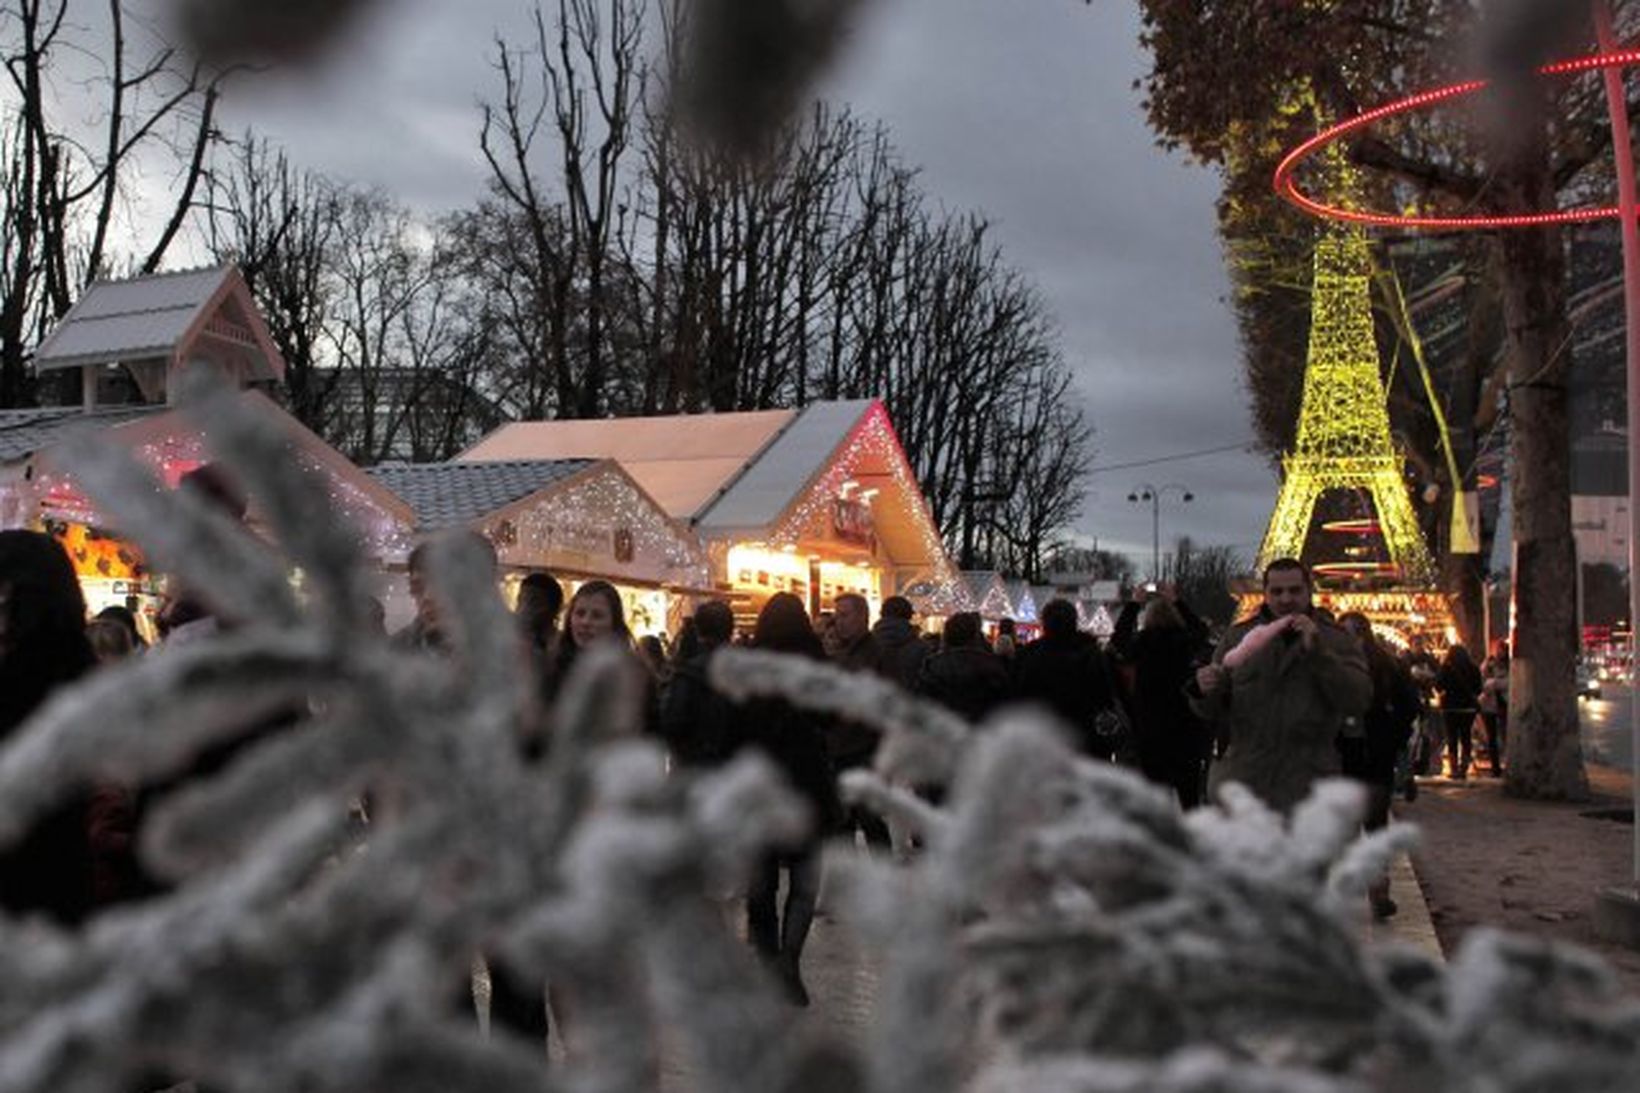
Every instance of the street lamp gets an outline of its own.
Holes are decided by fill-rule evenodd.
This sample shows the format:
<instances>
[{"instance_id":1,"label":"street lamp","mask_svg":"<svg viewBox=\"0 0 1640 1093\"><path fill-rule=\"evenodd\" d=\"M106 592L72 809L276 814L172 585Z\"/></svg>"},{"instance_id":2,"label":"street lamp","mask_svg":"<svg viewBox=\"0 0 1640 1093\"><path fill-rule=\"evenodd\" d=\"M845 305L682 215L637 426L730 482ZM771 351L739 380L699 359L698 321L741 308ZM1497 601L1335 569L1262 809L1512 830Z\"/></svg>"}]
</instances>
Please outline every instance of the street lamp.
<instances>
[{"instance_id":1,"label":"street lamp","mask_svg":"<svg viewBox=\"0 0 1640 1093\"><path fill-rule=\"evenodd\" d=\"M1193 502L1194 497L1187 487L1176 483L1166 484L1159 487L1146 483L1140 483L1128 496L1128 501L1132 503L1149 502L1152 508L1153 539L1152 564L1152 581L1161 580L1159 541L1159 509L1162 496L1168 491L1177 491L1183 503Z\"/></svg>"}]
</instances>

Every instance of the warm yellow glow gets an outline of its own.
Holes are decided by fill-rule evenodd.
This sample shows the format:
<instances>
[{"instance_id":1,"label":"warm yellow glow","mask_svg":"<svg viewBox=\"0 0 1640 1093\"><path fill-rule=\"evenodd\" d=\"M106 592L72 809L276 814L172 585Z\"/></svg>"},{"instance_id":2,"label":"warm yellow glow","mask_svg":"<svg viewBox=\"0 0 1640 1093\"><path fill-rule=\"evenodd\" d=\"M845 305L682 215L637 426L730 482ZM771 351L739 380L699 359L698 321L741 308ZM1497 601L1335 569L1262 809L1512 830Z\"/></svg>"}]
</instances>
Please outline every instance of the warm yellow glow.
<instances>
[{"instance_id":1,"label":"warm yellow glow","mask_svg":"<svg viewBox=\"0 0 1640 1093\"><path fill-rule=\"evenodd\" d=\"M611 581L621 600L624 618L629 630L634 637L650 635L668 637L669 618L680 598L660 589L627 585ZM566 614L569 601L581 585L587 583L587 579L564 579ZM517 589L514 584L511 596L515 604ZM561 624L567 624L567 618L561 618Z\"/></svg>"},{"instance_id":2,"label":"warm yellow glow","mask_svg":"<svg viewBox=\"0 0 1640 1093\"><path fill-rule=\"evenodd\" d=\"M1284 459L1285 480L1258 559L1259 568L1280 557L1302 557L1317 501L1332 490L1368 490L1391 562L1398 566L1404 585L1432 586L1436 576L1434 562L1424 542L1402 473L1402 461L1392 442L1372 318L1370 292L1371 258L1364 233L1357 227L1326 227L1316 247L1310 339L1296 449Z\"/></svg>"},{"instance_id":3,"label":"warm yellow glow","mask_svg":"<svg viewBox=\"0 0 1640 1093\"><path fill-rule=\"evenodd\" d=\"M780 550L770 549L762 544L735 544L727 551L727 580L735 588L767 594L782 591L793 592L806 600L809 575L809 563L806 557Z\"/></svg>"},{"instance_id":4,"label":"warm yellow glow","mask_svg":"<svg viewBox=\"0 0 1640 1093\"><path fill-rule=\"evenodd\" d=\"M837 562L820 562L819 569L821 585L820 594L822 604L830 605L837 595L851 592L865 597L875 618L881 601L878 571L866 567Z\"/></svg>"},{"instance_id":5,"label":"warm yellow glow","mask_svg":"<svg viewBox=\"0 0 1640 1093\"><path fill-rule=\"evenodd\" d=\"M875 612L882 597L880 571L870 566L827 560L820 560L811 573L811 559L805 555L787 552L786 548L772 549L760 542L731 545L728 551L726 565L728 581L735 590L763 598L778 592L791 592L810 604L812 592L823 608L828 608L837 595L851 591L865 596ZM810 589L811 580L818 580L818 588Z\"/></svg>"}]
</instances>

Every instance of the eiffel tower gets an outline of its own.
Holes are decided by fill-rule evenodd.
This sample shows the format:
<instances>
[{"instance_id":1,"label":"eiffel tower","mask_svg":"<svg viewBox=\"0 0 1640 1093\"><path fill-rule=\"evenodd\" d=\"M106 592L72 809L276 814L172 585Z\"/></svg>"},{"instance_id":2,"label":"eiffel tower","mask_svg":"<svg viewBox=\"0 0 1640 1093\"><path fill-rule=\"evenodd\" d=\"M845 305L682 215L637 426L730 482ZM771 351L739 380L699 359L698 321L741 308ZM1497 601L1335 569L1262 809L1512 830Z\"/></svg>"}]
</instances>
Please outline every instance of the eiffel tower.
<instances>
[{"instance_id":1,"label":"eiffel tower","mask_svg":"<svg viewBox=\"0 0 1640 1093\"><path fill-rule=\"evenodd\" d=\"M1371 258L1364 232L1356 226L1324 227L1315 251L1311 325L1298 436L1294 450L1284 457L1284 482L1258 558L1260 569L1278 557L1302 558L1318 501L1332 490L1368 491L1399 590L1432 589L1436 576L1435 565L1422 536L1402 472L1402 460L1393 446L1373 326L1370 295Z\"/></svg>"}]
</instances>

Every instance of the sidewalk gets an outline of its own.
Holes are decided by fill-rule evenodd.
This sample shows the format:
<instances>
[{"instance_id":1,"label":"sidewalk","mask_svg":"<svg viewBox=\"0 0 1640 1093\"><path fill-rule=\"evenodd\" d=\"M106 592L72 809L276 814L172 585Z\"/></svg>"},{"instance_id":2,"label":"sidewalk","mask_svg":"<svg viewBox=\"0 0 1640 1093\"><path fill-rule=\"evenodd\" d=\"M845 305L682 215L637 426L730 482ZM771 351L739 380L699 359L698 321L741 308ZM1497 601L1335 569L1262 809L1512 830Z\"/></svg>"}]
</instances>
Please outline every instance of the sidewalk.
<instances>
[{"instance_id":1,"label":"sidewalk","mask_svg":"<svg viewBox=\"0 0 1640 1093\"><path fill-rule=\"evenodd\" d=\"M1444 952L1422 886L1407 855L1400 855L1390 869L1391 898L1398 904L1397 915L1382 922L1368 921L1365 932L1369 940L1394 940L1420 949L1436 958L1444 960Z\"/></svg>"},{"instance_id":2,"label":"sidewalk","mask_svg":"<svg viewBox=\"0 0 1640 1093\"><path fill-rule=\"evenodd\" d=\"M1580 803L1534 802L1505 797L1500 780L1484 777L1452 782L1442 778L1421 780L1417 801L1395 803L1396 818L1418 824L1424 836L1412 862L1441 950L1452 954L1466 932L1475 926L1488 926L1575 943L1605 956L1629 992L1640 997L1640 951L1609 944L1594 933L1592 922L1595 895L1601 888L1626 883L1631 879L1633 826L1588 814L1629 807L1630 780L1620 771L1590 766L1589 773L1594 799ZM1409 909L1397 883L1395 897L1404 916Z\"/></svg>"}]
</instances>

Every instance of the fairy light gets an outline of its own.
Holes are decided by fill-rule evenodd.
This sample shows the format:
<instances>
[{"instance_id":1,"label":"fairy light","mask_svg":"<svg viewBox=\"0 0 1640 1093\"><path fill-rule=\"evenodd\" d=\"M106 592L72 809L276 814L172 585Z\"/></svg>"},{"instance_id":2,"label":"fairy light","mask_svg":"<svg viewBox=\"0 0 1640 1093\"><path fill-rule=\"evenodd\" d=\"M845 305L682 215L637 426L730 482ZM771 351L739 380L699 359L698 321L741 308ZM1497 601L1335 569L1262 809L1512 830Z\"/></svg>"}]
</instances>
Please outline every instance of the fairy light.
<instances>
[{"instance_id":1,"label":"fairy light","mask_svg":"<svg viewBox=\"0 0 1640 1093\"><path fill-rule=\"evenodd\" d=\"M866 412L840 447L839 454L786 511L767 535L772 544L796 544L828 521L835 499L842 496L846 483L858 483L861 478L886 472L896 486L917 534L919 546L930 570L928 593L919 597L924 614L943 616L973 608L965 584L947 556L941 536L884 407L878 401Z\"/></svg>"},{"instance_id":2,"label":"fairy light","mask_svg":"<svg viewBox=\"0 0 1640 1093\"><path fill-rule=\"evenodd\" d=\"M541 497L515 518L498 518L488 521L483 532L496 544L502 560L517 559L523 564L568 564L585 558L587 565L610 575L658 574L661 581L694 589L708 588L710 566L706 551L622 473L599 471L582 475Z\"/></svg>"},{"instance_id":3,"label":"fairy light","mask_svg":"<svg viewBox=\"0 0 1640 1093\"><path fill-rule=\"evenodd\" d=\"M1013 600L1013 616L1018 624L1035 625L1039 619L1038 606L1029 585L1022 581L1018 583L1018 591Z\"/></svg>"},{"instance_id":4,"label":"fairy light","mask_svg":"<svg viewBox=\"0 0 1640 1093\"><path fill-rule=\"evenodd\" d=\"M1317 218L1373 226L1435 230L1481 230L1527 228L1590 222L1621 217L1623 210L1619 205L1586 206L1524 214L1437 216L1387 213L1357 208L1350 203L1323 201L1302 192L1296 179L1298 168L1318 152L1334 149L1340 139L1388 118L1423 110L1480 92L1491 84L1489 80L1476 79L1428 90L1365 111L1323 130L1293 148L1278 165L1273 180L1275 191L1285 200ZM1567 76L1605 68L1625 68L1640 64L1640 50L1624 50L1555 62L1539 67L1538 74L1545 76Z\"/></svg>"},{"instance_id":5,"label":"fairy light","mask_svg":"<svg viewBox=\"0 0 1640 1093\"><path fill-rule=\"evenodd\" d=\"M1433 585L1437 573L1420 531L1402 473L1401 460L1392 442L1371 311L1370 286L1371 258L1364 232L1357 226L1325 227L1315 249L1311 327L1298 435L1294 451L1284 458L1285 479L1257 561L1260 569L1279 558L1302 558L1317 501L1329 491L1358 489L1370 492L1389 560L1410 585Z\"/></svg>"},{"instance_id":6,"label":"fairy light","mask_svg":"<svg viewBox=\"0 0 1640 1093\"><path fill-rule=\"evenodd\" d=\"M969 582L970 595L979 602L977 609L983 618L995 620L1010 616L1013 612L1013 605L999 576L993 572L965 574Z\"/></svg>"},{"instance_id":7,"label":"fairy light","mask_svg":"<svg viewBox=\"0 0 1640 1093\"><path fill-rule=\"evenodd\" d=\"M1410 635L1421 634L1438 648L1455 640L1455 620L1448 597L1437 590L1382 589L1357 591L1316 589L1313 599L1315 605L1337 618L1356 612L1367 618L1375 632L1403 649ZM1238 595L1238 608L1242 617L1251 617L1263 603L1262 592L1252 591Z\"/></svg>"},{"instance_id":8,"label":"fairy light","mask_svg":"<svg viewBox=\"0 0 1640 1093\"><path fill-rule=\"evenodd\" d=\"M323 483L329 511L340 514L361 536L368 553L381 560L402 560L413 544L413 529L356 484L348 481L313 454L298 446L291 452L297 463ZM212 456L198 432L176 431L130 446L130 453L153 472L157 481L168 488L174 488L184 474L208 462ZM36 464L33 511L70 522L101 526L108 522L71 476Z\"/></svg>"},{"instance_id":9,"label":"fairy light","mask_svg":"<svg viewBox=\"0 0 1640 1093\"><path fill-rule=\"evenodd\" d=\"M1107 607L1102 603L1095 604L1090 607L1083 601L1079 601L1077 605L1079 620L1079 628L1101 639L1109 639L1114 633L1114 622Z\"/></svg>"}]
</instances>

